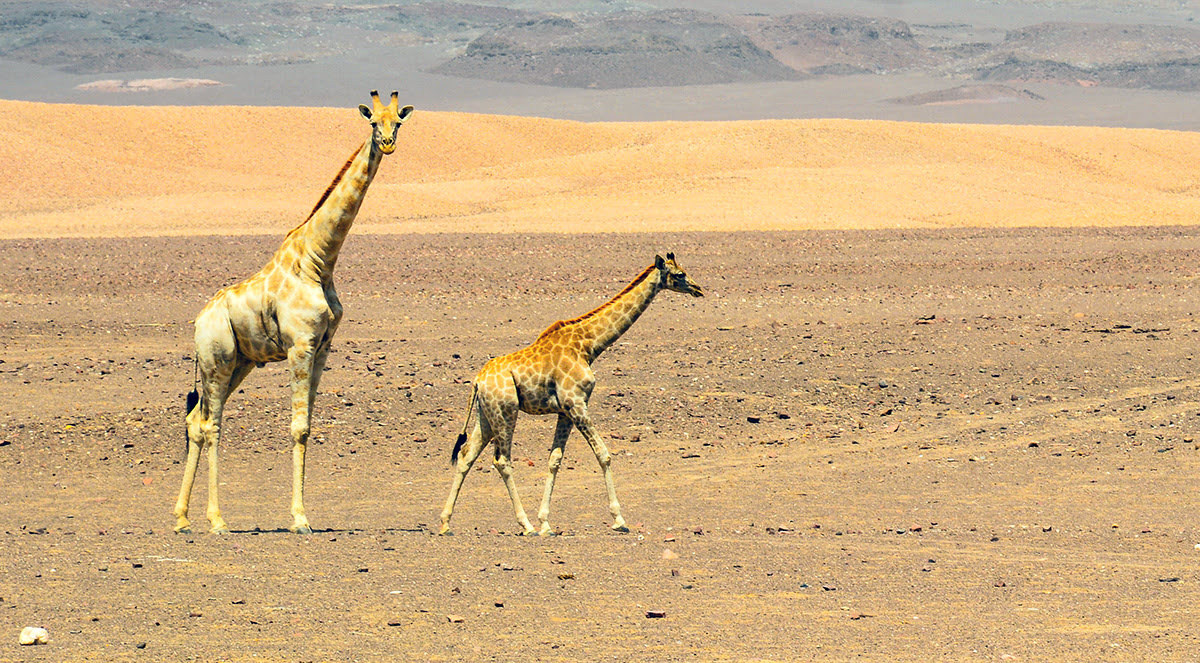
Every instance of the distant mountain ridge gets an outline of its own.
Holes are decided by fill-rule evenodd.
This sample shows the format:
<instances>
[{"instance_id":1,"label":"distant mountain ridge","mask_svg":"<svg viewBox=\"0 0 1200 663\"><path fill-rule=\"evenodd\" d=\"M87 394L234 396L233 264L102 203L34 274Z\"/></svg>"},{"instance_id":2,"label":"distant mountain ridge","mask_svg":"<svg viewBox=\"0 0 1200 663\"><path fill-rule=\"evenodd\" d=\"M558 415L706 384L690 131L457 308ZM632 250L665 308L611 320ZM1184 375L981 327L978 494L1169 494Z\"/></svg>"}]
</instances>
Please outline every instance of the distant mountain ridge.
<instances>
[{"instance_id":1,"label":"distant mountain ridge","mask_svg":"<svg viewBox=\"0 0 1200 663\"><path fill-rule=\"evenodd\" d=\"M820 13L730 15L682 9L646 11L624 8L557 14L486 5L439 2L363 5L287 1L244 4L230 0L190 3L179 0L109 0L81 5L64 0L0 1L0 58L47 66L78 74L108 74L219 65L282 64L317 61L332 54L351 52L361 35L399 45L434 44L444 47L445 59L427 70L448 76L571 88L669 87L701 84L773 81L867 73L881 75L913 71L984 83L1038 82L1189 91L1200 90L1200 29L1176 26L1053 22L1013 29L995 43L923 39L909 24L896 19Z\"/></svg>"}]
</instances>

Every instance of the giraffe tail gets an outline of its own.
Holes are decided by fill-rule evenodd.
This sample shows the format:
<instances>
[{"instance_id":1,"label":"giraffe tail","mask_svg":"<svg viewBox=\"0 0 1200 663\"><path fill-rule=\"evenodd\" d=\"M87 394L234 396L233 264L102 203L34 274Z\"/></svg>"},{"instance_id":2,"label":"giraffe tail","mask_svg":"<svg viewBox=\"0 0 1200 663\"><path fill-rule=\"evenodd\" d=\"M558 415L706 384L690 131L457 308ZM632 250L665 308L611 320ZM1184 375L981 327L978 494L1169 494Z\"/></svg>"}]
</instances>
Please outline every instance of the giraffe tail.
<instances>
[{"instance_id":1,"label":"giraffe tail","mask_svg":"<svg viewBox=\"0 0 1200 663\"><path fill-rule=\"evenodd\" d=\"M189 434L187 428L186 416L191 413L195 409L199 402L200 398L196 382L194 381L193 389L186 395L185 414L185 438L184 455L187 455L190 442ZM195 360L195 369L198 376L198 355Z\"/></svg>"},{"instance_id":2,"label":"giraffe tail","mask_svg":"<svg viewBox=\"0 0 1200 663\"><path fill-rule=\"evenodd\" d=\"M459 453L467 439L467 434L472 414L474 410L477 397L477 385L473 385L472 393L462 431L458 436L452 451L451 464L456 463Z\"/></svg>"}]
</instances>

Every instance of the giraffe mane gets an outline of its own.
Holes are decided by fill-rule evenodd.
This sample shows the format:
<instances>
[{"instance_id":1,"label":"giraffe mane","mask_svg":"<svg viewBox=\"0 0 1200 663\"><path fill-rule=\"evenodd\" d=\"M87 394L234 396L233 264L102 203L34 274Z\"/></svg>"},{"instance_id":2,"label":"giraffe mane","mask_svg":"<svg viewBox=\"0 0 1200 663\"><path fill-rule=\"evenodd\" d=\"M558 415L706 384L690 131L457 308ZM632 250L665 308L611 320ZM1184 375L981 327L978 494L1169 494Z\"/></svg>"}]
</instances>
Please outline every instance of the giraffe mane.
<instances>
[{"instance_id":1,"label":"giraffe mane","mask_svg":"<svg viewBox=\"0 0 1200 663\"><path fill-rule=\"evenodd\" d=\"M550 334L564 327L581 322L594 316L607 308L647 278L650 273L656 269L656 265L652 265L647 268L627 285L622 291L600 306L578 317L567 320L560 320L553 323L540 334L537 340L540 340Z\"/></svg>"},{"instance_id":2,"label":"giraffe mane","mask_svg":"<svg viewBox=\"0 0 1200 663\"><path fill-rule=\"evenodd\" d=\"M289 237L307 223L311 219L327 200L336 186L338 185L353 162L361 150L361 145L343 165L335 177L321 196L307 217L299 224L288 233Z\"/></svg>"}]
</instances>

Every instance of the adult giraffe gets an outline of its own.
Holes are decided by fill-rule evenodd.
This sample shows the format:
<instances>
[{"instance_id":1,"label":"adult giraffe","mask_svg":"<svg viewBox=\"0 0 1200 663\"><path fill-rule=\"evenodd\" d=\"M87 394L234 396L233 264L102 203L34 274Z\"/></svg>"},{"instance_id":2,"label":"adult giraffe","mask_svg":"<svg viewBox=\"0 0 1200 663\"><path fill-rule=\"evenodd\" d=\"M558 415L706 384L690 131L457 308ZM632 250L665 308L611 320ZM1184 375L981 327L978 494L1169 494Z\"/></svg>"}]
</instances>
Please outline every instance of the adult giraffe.
<instances>
[{"instance_id":1,"label":"adult giraffe","mask_svg":"<svg viewBox=\"0 0 1200 663\"><path fill-rule=\"evenodd\" d=\"M665 289L698 297L704 296L701 288L678 266L671 252L665 260L660 256L609 302L577 318L553 323L528 347L489 361L476 376L465 423L451 454L457 470L441 516L441 534L448 533L454 506L467 473L486 445L494 442L494 464L509 493L517 520L526 535L554 533L548 521L551 497L567 439L572 427L578 428L596 456L603 473L614 531L628 532L615 491L610 454L591 421L587 405L596 381L590 364L629 329L650 304L657 293ZM549 471L539 512L540 530L534 530L521 504L512 475L511 443L518 412L559 415L549 460ZM469 422L477 409L478 418L468 440Z\"/></svg>"},{"instance_id":2,"label":"adult giraffe","mask_svg":"<svg viewBox=\"0 0 1200 663\"><path fill-rule=\"evenodd\" d=\"M341 169L305 221L292 230L264 268L250 278L217 292L195 319L197 387L188 398L187 428L188 454L180 493L174 509L176 532L189 532L188 505L202 448L208 446L208 519L213 533L229 532L218 505L218 448L224 403L254 367L286 359L290 365L292 395L293 487L291 532L312 533L303 505L305 453L310 431L311 411L332 338L344 313L332 279L337 256L382 158L395 150L397 130L413 111L413 106L398 107L398 92L393 91L387 107L372 90L373 107L359 105L359 112L371 122L372 134Z\"/></svg>"}]
</instances>

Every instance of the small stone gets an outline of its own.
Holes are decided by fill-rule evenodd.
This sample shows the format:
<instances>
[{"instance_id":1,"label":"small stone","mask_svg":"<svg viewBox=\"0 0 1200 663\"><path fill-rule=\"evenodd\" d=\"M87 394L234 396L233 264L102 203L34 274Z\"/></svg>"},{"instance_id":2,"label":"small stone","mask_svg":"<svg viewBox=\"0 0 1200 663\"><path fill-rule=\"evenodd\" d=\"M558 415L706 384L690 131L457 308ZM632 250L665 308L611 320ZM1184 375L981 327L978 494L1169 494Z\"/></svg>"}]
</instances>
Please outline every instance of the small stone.
<instances>
[{"instance_id":1,"label":"small stone","mask_svg":"<svg viewBox=\"0 0 1200 663\"><path fill-rule=\"evenodd\" d=\"M665 560L671 560L676 559L680 556L678 554L669 549L664 549L661 558Z\"/></svg>"},{"instance_id":2,"label":"small stone","mask_svg":"<svg viewBox=\"0 0 1200 663\"><path fill-rule=\"evenodd\" d=\"M571 573L561 573L557 575L559 580L575 580L575 574Z\"/></svg>"},{"instance_id":3,"label":"small stone","mask_svg":"<svg viewBox=\"0 0 1200 663\"><path fill-rule=\"evenodd\" d=\"M498 601L494 601L494 606L498 608L503 608L505 604L503 603L505 602L501 601L497 600Z\"/></svg>"},{"instance_id":4,"label":"small stone","mask_svg":"<svg viewBox=\"0 0 1200 663\"><path fill-rule=\"evenodd\" d=\"M465 622L465 618L459 615L449 614L451 615L447 615L447 619L449 623L461 623Z\"/></svg>"},{"instance_id":5,"label":"small stone","mask_svg":"<svg viewBox=\"0 0 1200 663\"><path fill-rule=\"evenodd\" d=\"M48 643L49 639L48 631L45 628L28 626L22 629L19 636L19 643L22 645L43 645Z\"/></svg>"},{"instance_id":6,"label":"small stone","mask_svg":"<svg viewBox=\"0 0 1200 663\"><path fill-rule=\"evenodd\" d=\"M645 617L649 619L665 618L666 612L662 610L646 610Z\"/></svg>"}]
</instances>

